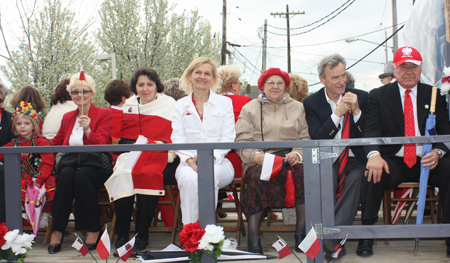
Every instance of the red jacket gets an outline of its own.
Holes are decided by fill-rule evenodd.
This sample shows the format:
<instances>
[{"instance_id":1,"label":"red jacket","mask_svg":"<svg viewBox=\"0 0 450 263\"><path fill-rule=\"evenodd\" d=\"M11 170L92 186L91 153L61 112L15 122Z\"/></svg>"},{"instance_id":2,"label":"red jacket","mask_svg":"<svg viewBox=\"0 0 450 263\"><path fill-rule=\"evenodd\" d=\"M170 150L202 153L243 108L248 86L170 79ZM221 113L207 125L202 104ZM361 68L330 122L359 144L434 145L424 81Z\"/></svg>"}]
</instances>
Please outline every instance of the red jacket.
<instances>
[{"instance_id":1,"label":"red jacket","mask_svg":"<svg viewBox=\"0 0 450 263\"><path fill-rule=\"evenodd\" d=\"M242 107L246 104L252 100L250 97L239 95L223 95L232 99L233 109L235 117L235 123L236 123L240 114Z\"/></svg>"},{"instance_id":2,"label":"red jacket","mask_svg":"<svg viewBox=\"0 0 450 263\"><path fill-rule=\"evenodd\" d=\"M112 112L108 109L101 108L94 106L91 102L89 111L88 116L91 120L90 125L91 133L88 139L84 133L83 137L83 141L84 145L92 145L111 144ZM59 131L56 135L52 140L52 145L69 145L69 141L79 110L79 109L71 111L64 114Z\"/></svg>"},{"instance_id":3,"label":"red jacket","mask_svg":"<svg viewBox=\"0 0 450 263\"><path fill-rule=\"evenodd\" d=\"M40 163L36 166L39 171L38 176L35 182L41 185L46 181L53 171L54 161L54 153L40 153L41 160ZM30 146L32 139L26 140L20 135L17 139L13 139L12 141L2 147L13 147L17 146L21 147ZM30 138L34 138L35 146L51 146L51 143L43 136L35 135ZM30 153L21 153L20 157L23 163L26 163ZM4 154L0 154L0 159L4 159ZM21 143L17 143L18 140Z\"/></svg>"}]
</instances>

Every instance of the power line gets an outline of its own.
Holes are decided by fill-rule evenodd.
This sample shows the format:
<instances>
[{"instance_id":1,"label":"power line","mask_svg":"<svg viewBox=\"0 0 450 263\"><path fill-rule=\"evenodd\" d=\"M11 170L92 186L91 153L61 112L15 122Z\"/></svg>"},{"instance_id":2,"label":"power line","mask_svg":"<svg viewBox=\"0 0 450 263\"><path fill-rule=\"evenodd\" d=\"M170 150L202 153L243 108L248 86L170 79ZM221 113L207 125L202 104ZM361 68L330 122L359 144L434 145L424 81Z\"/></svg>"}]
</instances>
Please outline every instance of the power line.
<instances>
[{"instance_id":1,"label":"power line","mask_svg":"<svg viewBox=\"0 0 450 263\"><path fill-rule=\"evenodd\" d=\"M336 17L345 10L357 0L353 0L351 3L341 10L336 14L335 15L324 22L313 28L303 32L292 34L290 35L293 36L299 35L303 34L308 33L318 28L327 23ZM266 32L268 32L275 35L286 36L286 34L280 34L269 31Z\"/></svg>"},{"instance_id":2,"label":"power line","mask_svg":"<svg viewBox=\"0 0 450 263\"><path fill-rule=\"evenodd\" d=\"M304 26L295 28L291 28L292 30L301 29L307 27L308 27L317 23L328 17L339 10L340 9L346 4L352 0L349 0L343 4L339 7L326 16L314 22ZM282 28L269 25L267 26L277 29L286 30L286 28ZM356 0L353 0L354 1Z\"/></svg>"}]
</instances>

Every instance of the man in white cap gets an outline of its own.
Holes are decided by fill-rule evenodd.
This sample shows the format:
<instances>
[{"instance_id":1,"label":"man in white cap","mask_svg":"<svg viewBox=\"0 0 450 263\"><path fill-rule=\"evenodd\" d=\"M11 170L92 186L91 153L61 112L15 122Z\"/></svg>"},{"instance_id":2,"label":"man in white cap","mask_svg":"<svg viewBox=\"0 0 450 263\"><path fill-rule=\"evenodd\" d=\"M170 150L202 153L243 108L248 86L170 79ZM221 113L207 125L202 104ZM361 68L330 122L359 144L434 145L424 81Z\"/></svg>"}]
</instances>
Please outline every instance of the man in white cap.
<instances>
[{"instance_id":1,"label":"man in white cap","mask_svg":"<svg viewBox=\"0 0 450 263\"><path fill-rule=\"evenodd\" d=\"M421 158L422 144L388 145L382 146L372 145L363 147L368 159L365 174L366 178L361 187L362 225L373 225L377 220L380 205L385 189L395 189L401 182L418 182L420 177L420 165L430 167L430 171L428 184L439 187L443 206L442 223L450 223L450 178L448 174L450 170L450 160L446 154L450 151L443 143L434 143L432 151ZM423 136L425 132L425 123L430 111L429 107L431 99L432 87L420 82L422 57L416 49L406 46L398 49L394 56L393 72L397 81L372 90L369 94L366 118L364 137L394 137ZM450 134L450 125L445 98L438 93L436 104L436 135ZM374 241L366 239L358 241L357 256L369 256L373 254L372 246ZM447 238L447 256L450 256L450 238Z\"/></svg>"},{"instance_id":2,"label":"man in white cap","mask_svg":"<svg viewBox=\"0 0 450 263\"><path fill-rule=\"evenodd\" d=\"M380 80L383 85L386 85L392 82L393 79L395 79L394 73L393 72L392 61L388 61L385 67L384 72L385 73L380 74L379 77Z\"/></svg>"}]
</instances>

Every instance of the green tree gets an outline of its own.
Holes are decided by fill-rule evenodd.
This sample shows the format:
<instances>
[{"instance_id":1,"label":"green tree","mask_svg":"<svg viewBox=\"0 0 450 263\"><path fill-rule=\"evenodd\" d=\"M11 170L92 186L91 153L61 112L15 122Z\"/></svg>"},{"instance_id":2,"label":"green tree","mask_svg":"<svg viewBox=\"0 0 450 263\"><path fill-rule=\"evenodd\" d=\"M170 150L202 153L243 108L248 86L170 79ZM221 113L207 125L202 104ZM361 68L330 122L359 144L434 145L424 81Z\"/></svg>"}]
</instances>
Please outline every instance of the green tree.
<instances>
[{"instance_id":1,"label":"green tree","mask_svg":"<svg viewBox=\"0 0 450 263\"><path fill-rule=\"evenodd\" d=\"M70 11L67 7L63 8L60 0L46 0L45 5L41 12L35 14L25 15L22 19L22 37L19 45L16 50L8 52L9 56L6 66L0 66L12 85L11 89L13 93L25 85L29 85L33 86L39 90L41 94L49 105L51 96L55 87L60 80L80 70L80 64L82 62L85 72L92 72L94 68L93 64L95 53L94 46L89 37L87 30L90 24L89 23L79 29L77 21L74 18L74 13ZM5 47L7 45L6 40L4 40ZM0 28L3 34L3 28Z\"/></svg>"},{"instance_id":2,"label":"green tree","mask_svg":"<svg viewBox=\"0 0 450 263\"><path fill-rule=\"evenodd\" d=\"M101 24L98 35L100 46L105 53L115 53L117 61L117 77L123 79L129 79L137 66L149 66L156 70L162 80L174 77L180 77L183 71L193 59L199 56L208 56L220 62L220 38L213 36L209 22L201 21L197 10L178 14L173 11L174 6L169 6L168 0L105 0L102 4L100 11Z\"/></svg>"}]
</instances>

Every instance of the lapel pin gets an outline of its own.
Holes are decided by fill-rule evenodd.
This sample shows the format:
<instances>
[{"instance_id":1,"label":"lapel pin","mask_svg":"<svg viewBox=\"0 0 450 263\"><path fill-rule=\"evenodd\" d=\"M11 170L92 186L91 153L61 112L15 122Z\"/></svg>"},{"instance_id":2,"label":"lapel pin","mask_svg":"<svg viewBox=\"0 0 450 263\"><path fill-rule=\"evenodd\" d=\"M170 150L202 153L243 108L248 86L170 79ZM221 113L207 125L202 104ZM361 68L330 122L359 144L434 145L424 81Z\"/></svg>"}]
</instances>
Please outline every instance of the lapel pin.
<instances>
[{"instance_id":1,"label":"lapel pin","mask_svg":"<svg viewBox=\"0 0 450 263\"><path fill-rule=\"evenodd\" d=\"M427 104L423 107L425 107L425 109L429 109L429 105Z\"/></svg>"}]
</instances>

